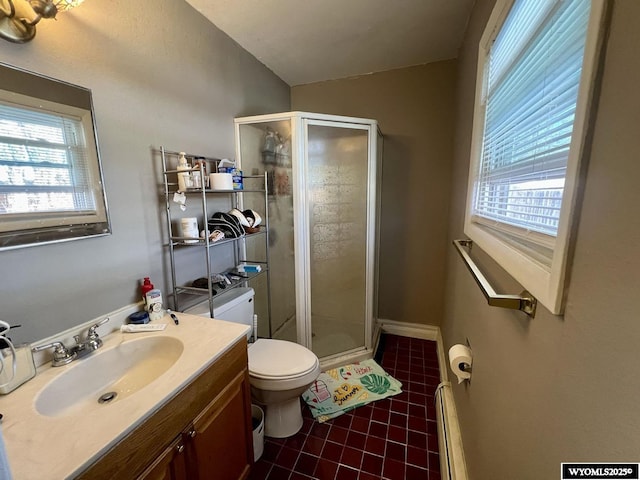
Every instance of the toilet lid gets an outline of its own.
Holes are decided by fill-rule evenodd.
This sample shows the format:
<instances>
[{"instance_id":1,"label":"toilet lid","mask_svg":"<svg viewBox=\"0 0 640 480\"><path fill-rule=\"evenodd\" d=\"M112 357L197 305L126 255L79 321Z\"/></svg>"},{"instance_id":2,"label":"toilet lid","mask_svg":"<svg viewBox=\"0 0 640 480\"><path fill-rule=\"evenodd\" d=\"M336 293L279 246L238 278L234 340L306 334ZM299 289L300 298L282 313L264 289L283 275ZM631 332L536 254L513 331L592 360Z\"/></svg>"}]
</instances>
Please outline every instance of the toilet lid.
<instances>
[{"instance_id":1,"label":"toilet lid","mask_svg":"<svg viewBox=\"0 0 640 480\"><path fill-rule=\"evenodd\" d=\"M316 368L318 364L318 359L316 355L308 349L298 344L292 342L272 339L258 339L248 350L248 356L249 372L251 376L268 379L269 378L286 378L302 376Z\"/></svg>"}]
</instances>

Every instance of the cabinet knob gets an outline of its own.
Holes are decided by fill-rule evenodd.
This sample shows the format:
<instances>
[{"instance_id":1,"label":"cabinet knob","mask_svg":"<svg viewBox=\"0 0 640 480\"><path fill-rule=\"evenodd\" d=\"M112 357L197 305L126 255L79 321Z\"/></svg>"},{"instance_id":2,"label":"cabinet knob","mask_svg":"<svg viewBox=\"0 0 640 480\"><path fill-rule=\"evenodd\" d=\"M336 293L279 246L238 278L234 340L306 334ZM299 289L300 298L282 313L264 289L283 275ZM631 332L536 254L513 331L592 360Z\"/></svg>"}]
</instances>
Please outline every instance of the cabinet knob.
<instances>
[{"instance_id":1,"label":"cabinet knob","mask_svg":"<svg viewBox=\"0 0 640 480\"><path fill-rule=\"evenodd\" d=\"M197 434L197 432L195 428L193 429L191 429L188 433L188 434L190 438L194 438Z\"/></svg>"},{"instance_id":2,"label":"cabinet knob","mask_svg":"<svg viewBox=\"0 0 640 480\"><path fill-rule=\"evenodd\" d=\"M180 444L176 446L176 449L177 453L181 453L183 452L185 447L184 444Z\"/></svg>"}]
</instances>

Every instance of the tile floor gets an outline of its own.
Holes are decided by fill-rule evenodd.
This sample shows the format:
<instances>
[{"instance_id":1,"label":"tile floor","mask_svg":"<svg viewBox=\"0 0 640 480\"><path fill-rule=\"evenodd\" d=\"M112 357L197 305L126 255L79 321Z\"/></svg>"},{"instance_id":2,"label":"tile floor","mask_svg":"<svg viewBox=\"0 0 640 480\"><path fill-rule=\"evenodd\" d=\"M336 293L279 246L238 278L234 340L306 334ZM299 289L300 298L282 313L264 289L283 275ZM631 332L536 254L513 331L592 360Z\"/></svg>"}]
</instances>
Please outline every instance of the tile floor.
<instances>
[{"instance_id":1,"label":"tile floor","mask_svg":"<svg viewBox=\"0 0 640 480\"><path fill-rule=\"evenodd\" d=\"M440 382L437 355L436 342L384 334L376 360L391 375L403 383L403 393L356 409L323 424L317 423L303 403L304 424L300 432L294 436L286 439L265 438L264 454L254 466L249 478L253 480L290 480L307 479L330 480L440 480L438 446L434 400L435 389Z\"/></svg>"}]
</instances>

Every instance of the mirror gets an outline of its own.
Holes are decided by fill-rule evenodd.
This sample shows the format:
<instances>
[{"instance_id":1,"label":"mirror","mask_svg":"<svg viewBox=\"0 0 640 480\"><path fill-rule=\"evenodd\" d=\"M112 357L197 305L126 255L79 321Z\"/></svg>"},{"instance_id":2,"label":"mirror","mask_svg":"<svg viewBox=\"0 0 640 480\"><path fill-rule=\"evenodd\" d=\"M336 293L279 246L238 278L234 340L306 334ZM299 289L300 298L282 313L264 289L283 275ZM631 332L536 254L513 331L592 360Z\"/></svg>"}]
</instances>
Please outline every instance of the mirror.
<instances>
[{"instance_id":1,"label":"mirror","mask_svg":"<svg viewBox=\"0 0 640 480\"><path fill-rule=\"evenodd\" d=\"M91 90L46 77L0 63L0 250L4 250L50 243L107 235L111 232L94 118Z\"/></svg>"}]
</instances>

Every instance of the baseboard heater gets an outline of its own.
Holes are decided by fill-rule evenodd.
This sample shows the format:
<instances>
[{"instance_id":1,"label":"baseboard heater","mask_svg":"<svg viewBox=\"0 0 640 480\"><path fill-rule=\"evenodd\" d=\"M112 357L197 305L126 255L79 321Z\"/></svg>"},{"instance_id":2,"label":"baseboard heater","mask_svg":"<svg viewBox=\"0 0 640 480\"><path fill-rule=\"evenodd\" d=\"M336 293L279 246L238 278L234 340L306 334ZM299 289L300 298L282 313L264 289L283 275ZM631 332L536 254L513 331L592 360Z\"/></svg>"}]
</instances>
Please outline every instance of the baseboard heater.
<instances>
[{"instance_id":1,"label":"baseboard heater","mask_svg":"<svg viewBox=\"0 0 640 480\"><path fill-rule=\"evenodd\" d=\"M438 431L438 437L440 456L440 472L442 480L468 480L467 471L464 456L462 441L457 414L451 388L450 382L441 382L437 388L435 396L436 412Z\"/></svg>"}]
</instances>

